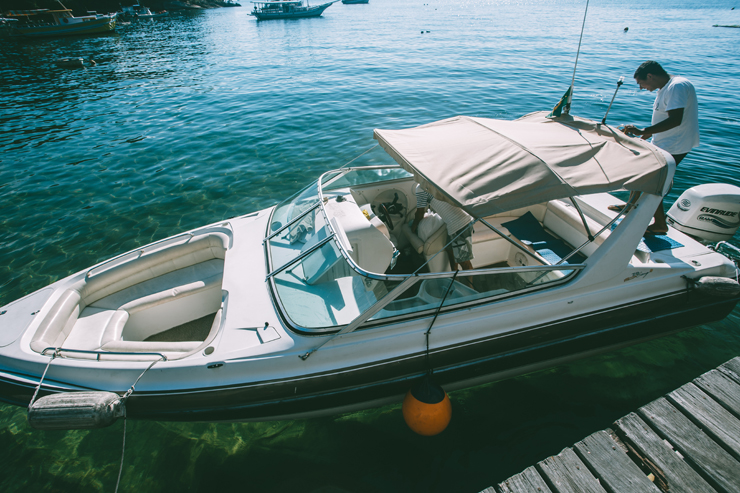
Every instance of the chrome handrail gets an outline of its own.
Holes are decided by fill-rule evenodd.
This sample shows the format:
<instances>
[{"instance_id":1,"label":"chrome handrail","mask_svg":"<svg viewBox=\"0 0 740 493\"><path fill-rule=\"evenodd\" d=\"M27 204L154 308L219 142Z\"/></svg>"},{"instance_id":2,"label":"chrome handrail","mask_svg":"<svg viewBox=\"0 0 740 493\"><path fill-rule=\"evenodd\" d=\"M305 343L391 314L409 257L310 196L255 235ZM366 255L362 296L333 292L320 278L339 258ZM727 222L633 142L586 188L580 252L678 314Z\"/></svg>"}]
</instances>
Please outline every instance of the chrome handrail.
<instances>
[{"instance_id":1,"label":"chrome handrail","mask_svg":"<svg viewBox=\"0 0 740 493\"><path fill-rule=\"evenodd\" d=\"M145 249L162 243L168 241L174 240L184 236L189 236L188 241L196 235L192 232L186 232L175 236L162 239L146 245L134 250L129 251L109 259L97 265L90 268L85 274L85 278L89 278L93 276L93 271L102 267L116 260L118 260L128 255L138 253L138 256L127 261L135 260L141 257Z\"/></svg>"},{"instance_id":2,"label":"chrome handrail","mask_svg":"<svg viewBox=\"0 0 740 493\"><path fill-rule=\"evenodd\" d=\"M87 350L69 349L58 347L46 347L40 354L46 356L46 352L51 350L58 354L60 352L67 352L78 353L93 354L97 355L96 361L100 361L100 355L129 355L133 356L142 355L156 355L163 359L163 361L168 361L167 357L163 353L155 352L126 352L104 351Z\"/></svg>"},{"instance_id":3,"label":"chrome handrail","mask_svg":"<svg viewBox=\"0 0 740 493\"><path fill-rule=\"evenodd\" d=\"M208 229L227 226L233 233L233 227L229 221L224 221L219 223L201 227L193 231L181 233L177 235L165 238L143 246L137 249L126 252L111 258L97 265L90 268L85 274L85 278L89 278L97 274L92 272L114 261L119 260L128 255L138 253L137 257L126 261L126 262L138 259L144 254L145 250L151 247L159 245L166 242L175 240L185 236L189 236L188 240L185 243L189 242L194 237L205 233Z\"/></svg>"}]
</instances>

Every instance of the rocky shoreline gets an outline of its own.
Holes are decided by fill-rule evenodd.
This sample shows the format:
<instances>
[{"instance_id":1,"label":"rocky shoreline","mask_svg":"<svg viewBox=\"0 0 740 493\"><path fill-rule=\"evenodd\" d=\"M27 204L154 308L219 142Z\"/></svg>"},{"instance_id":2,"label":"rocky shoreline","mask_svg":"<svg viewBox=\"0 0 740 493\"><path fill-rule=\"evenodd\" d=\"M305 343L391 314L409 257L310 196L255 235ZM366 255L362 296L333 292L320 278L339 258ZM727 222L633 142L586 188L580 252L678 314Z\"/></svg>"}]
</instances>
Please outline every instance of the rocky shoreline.
<instances>
[{"instance_id":1,"label":"rocky shoreline","mask_svg":"<svg viewBox=\"0 0 740 493\"><path fill-rule=\"evenodd\" d=\"M148 7L153 11L166 10L170 11L185 10L194 10L242 6L236 1L204 0L139 0L139 4ZM72 9L74 15L81 15L93 10L99 13L107 13L119 11L121 5L131 5L138 2L134 0L62 0L63 5L67 8ZM3 11L12 10L55 9L61 8L58 2L53 0L4 0L2 4Z\"/></svg>"}]
</instances>

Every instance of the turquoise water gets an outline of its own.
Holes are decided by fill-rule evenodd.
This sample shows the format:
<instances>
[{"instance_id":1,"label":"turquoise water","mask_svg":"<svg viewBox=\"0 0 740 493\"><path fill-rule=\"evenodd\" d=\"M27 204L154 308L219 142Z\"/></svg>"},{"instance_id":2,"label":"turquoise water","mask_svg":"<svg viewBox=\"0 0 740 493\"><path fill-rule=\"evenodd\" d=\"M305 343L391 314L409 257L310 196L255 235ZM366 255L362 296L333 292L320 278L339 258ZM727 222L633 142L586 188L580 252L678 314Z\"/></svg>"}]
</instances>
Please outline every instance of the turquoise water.
<instances>
[{"instance_id":1,"label":"turquoise water","mask_svg":"<svg viewBox=\"0 0 740 493\"><path fill-rule=\"evenodd\" d=\"M187 229L273 205L328 169L340 166L374 145L372 129L409 127L460 114L509 119L553 106L570 83L586 1L423 0L413 1L371 0L370 5L332 5L321 18L257 23L244 8L212 10L122 26L112 35L63 39L0 41L0 306L103 259ZM240 424L129 422L121 491L199 491L223 489L320 492L479 491L516 473L740 353L740 309L725 320L655 341L510 380L452 393L453 421L444 433L434 438L417 437L405 427L399 405L322 419ZM668 203L690 186L708 182L740 183L738 84L740 73L740 29L713 28L712 24L740 24L740 14L731 1L641 1L591 0L578 67L573 113L595 119L603 117L620 75L627 78L609 114L609 123L649 124L653 94L638 91L630 75L644 59L659 59L670 72L690 77L698 89L702 144L681 163ZM28 427L23 409L0 404L0 491L112 491L118 474L123 422L104 430L42 433ZM58 69L52 61L65 56L93 57L98 65L82 70Z\"/></svg>"}]
</instances>

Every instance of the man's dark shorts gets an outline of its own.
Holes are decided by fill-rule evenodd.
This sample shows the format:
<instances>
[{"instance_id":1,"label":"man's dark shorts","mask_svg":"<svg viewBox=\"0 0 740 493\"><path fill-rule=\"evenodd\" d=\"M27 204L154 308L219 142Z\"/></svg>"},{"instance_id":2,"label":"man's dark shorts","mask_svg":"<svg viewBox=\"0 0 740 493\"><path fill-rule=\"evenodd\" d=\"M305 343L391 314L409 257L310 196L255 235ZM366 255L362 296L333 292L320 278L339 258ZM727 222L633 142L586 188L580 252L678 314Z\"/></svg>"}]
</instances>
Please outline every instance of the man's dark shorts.
<instances>
[{"instance_id":1,"label":"man's dark shorts","mask_svg":"<svg viewBox=\"0 0 740 493\"><path fill-rule=\"evenodd\" d=\"M455 238L451 245L456 263L460 263L474 259L473 252L473 245L472 241L473 225L469 225L453 234L452 237Z\"/></svg>"}]
</instances>

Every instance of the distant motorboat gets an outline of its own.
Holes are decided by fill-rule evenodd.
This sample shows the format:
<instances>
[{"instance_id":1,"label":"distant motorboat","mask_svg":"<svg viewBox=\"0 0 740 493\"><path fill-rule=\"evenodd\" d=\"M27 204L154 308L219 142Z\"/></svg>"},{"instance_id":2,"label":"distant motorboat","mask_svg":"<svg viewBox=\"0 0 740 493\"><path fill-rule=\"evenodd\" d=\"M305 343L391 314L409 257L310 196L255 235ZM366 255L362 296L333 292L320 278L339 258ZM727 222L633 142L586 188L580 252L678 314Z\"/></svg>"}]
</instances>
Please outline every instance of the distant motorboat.
<instances>
[{"instance_id":1,"label":"distant motorboat","mask_svg":"<svg viewBox=\"0 0 740 493\"><path fill-rule=\"evenodd\" d=\"M40 9L30 10L12 10L7 13L8 18L18 20L9 26L10 36L43 37L103 33L115 30L116 14L99 14L91 12L84 16L76 17L72 15L72 9L65 9L59 10Z\"/></svg>"},{"instance_id":2,"label":"distant motorboat","mask_svg":"<svg viewBox=\"0 0 740 493\"><path fill-rule=\"evenodd\" d=\"M302 0L276 0L274 1L251 2L255 4L254 10L249 14L255 16L259 20L294 18L316 17L320 16L324 10L334 3L340 0L336 0L316 6L310 6Z\"/></svg>"},{"instance_id":3,"label":"distant motorboat","mask_svg":"<svg viewBox=\"0 0 740 493\"><path fill-rule=\"evenodd\" d=\"M369 0L342 0L342 3L345 4L368 4L369 2Z\"/></svg>"},{"instance_id":4,"label":"distant motorboat","mask_svg":"<svg viewBox=\"0 0 740 493\"><path fill-rule=\"evenodd\" d=\"M137 3L130 6L122 6L121 16L127 19L137 19L158 18L167 16L170 14L165 10L155 13L148 8Z\"/></svg>"}]
</instances>

